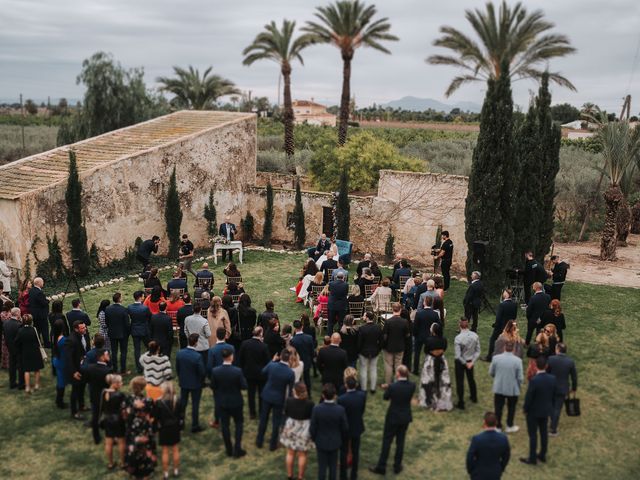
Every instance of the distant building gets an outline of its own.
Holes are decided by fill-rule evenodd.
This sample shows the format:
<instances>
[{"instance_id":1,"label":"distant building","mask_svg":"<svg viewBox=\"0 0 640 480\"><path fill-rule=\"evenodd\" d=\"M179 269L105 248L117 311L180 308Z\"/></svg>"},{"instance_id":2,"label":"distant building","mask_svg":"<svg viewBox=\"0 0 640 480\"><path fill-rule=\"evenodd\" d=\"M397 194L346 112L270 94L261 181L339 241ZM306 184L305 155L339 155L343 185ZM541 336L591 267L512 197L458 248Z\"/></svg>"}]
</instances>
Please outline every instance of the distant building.
<instances>
[{"instance_id":1,"label":"distant building","mask_svg":"<svg viewBox=\"0 0 640 480\"><path fill-rule=\"evenodd\" d=\"M336 127L336 115L328 113L325 106L314 102L312 97L311 101L305 100L296 100L292 103L294 115L294 120L295 124L301 124L306 123L311 125Z\"/></svg>"},{"instance_id":2,"label":"distant building","mask_svg":"<svg viewBox=\"0 0 640 480\"><path fill-rule=\"evenodd\" d=\"M562 136L566 138L573 139L589 138L594 136L594 131L597 126L592 123L588 123L583 120L576 120L571 122L561 125L562 132Z\"/></svg>"}]
</instances>

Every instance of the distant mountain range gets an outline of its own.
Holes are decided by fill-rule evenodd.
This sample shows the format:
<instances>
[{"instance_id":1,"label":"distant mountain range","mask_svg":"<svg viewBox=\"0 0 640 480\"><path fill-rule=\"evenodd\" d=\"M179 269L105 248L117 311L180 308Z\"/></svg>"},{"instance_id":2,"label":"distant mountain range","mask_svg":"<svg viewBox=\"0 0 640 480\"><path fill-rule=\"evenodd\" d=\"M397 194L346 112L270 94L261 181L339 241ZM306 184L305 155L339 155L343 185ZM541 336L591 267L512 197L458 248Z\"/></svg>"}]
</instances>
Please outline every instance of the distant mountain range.
<instances>
[{"instance_id":1,"label":"distant mountain range","mask_svg":"<svg viewBox=\"0 0 640 480\"><path fill-rule=\"evenodd\" d=\"M460 110L478 113L481 111L481 105L471 102L467 102L463 101L450 104L446 104L436 100L428 98L420 98L412 96L406 96L400 99L391 101L380 106L385 107L398 108L411 111L424 111L430 109L443 112L449 112L454 108L460 108Z\"/></svg>"}]
</instances>

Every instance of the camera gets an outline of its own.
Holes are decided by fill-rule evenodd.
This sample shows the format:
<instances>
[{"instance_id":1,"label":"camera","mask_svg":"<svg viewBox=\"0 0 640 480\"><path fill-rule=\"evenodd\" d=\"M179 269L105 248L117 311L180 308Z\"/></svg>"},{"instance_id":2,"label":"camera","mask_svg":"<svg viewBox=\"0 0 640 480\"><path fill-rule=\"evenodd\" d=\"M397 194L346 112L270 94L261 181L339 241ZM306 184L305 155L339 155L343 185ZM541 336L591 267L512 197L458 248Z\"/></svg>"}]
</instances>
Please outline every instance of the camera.
<instances>
[{"instance_id":1,"label":"camera","mask_svg":"<svg viewBox=\"0 0 640 480\"><path fill-rule=\"evenodd\" d=\"M436 256L439 254L440 250L440 249L437 245L433 245L431 248L431 256Z\"/></svg>"}]
</instances>

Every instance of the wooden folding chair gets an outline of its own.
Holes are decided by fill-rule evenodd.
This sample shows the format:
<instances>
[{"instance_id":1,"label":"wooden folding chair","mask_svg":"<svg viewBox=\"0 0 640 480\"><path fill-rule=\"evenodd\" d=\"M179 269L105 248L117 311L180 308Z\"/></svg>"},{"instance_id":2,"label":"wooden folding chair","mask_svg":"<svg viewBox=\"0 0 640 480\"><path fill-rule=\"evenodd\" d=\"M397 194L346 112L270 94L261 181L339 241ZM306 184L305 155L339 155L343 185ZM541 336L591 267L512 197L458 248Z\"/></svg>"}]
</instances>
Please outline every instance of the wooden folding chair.
<instances>
[{"instance_id":1,"label":"wooden folding chair","mask_svg":"<svg viewBox=\"0 0 640 480\"><path fill-rule=\"evenodd\" d=\"M211 289L213 282L213 278L211 277L197 277L196 280L196 286L205 290L211 290Z\"/></svg>"},{"instance_id":2,"label":"wooden folding chair","mask_svg":"<svg viewBox=\"0 0 640 480\"><path fill-rule=\"evenodd\" d=\"M170 291L170 295L172 295L176 294L181 298L184 296L185 290L186 289L180 288L178 289L171 289Z\"/></svg>"},{"instance_id":3,"label":"wooden folding chair","mask_svg":"<svg viewBox=\"0 0 640 480\"><path fill-rule=\"evenodd\" d=\"M378 320L378 322L384 325L385 321L393 316L392 312L391 303L391 296L387 294L381 294L376 297L375 302L373 306L374 313Z\"/></svg>"},{"instance_id":4,"label":"wooden folding chair","mask_svg":"<svg viewBox=\"0 0 640 480\"><path fill-rule=\"evenodd\" d=\"M151 295L153 288L144 288L144 294L145 298Z\"/></svg>"},{"instance_id":5,"label":"wooden folding chair","mask_svg":"<svg viewBox=\"0 0 640 480\"><path fill-rule=\"evenodd\" d=\"M313 309L313 308L316 304L317 299L320 294L324 288L324 286L312 285L310 291L308 295L309 302L309 306Z\"/></svg>"},{"instance_id":6,"label":"wooden folding chair","mask_svg":"<svg viewBox=\"0 0 640 480\"><path fill-rule=\"evenodd\" d=\"M230 282L234 282L237 284L243 283L242 282L242 277L240 276L236 277L226 277L226 284L229 284Z\"/></svg>"},{"instance_id":7,"label":"wooden folding chair","mask_svg":"<svg viewBox=\"0 0 640 480\"><path fill-rule=\"evenodd\" d=\"M174 333L174 338L179 341L179 325L177 319L177 311L168 311L167 313L171 319Z\"/></svg>"},{"instance_id":8,"label":"wooden folding chair","mask_svg":"<svg viewBox=\"0 0 640 480\"><path fill-rule=\"evenodd\" d=\"M355 321L361 320L364 314L364 302L349 302L349 314L353 316Z\"/></svg>"},{"instance_id":9,"label":"wooden folding chair","mask_svg":"<svg viewBox=\"0 0 640 480\"><path fill-rule=\"evenodd\" d=\"M320 313L317 324L318 333L321 338L322 338L322 329L324 325L324 327L326 332L326 330L328 322L328 304L322 304Z\"/></svg>"},{"instance_id":10,"label":"wooden folding chair","mask_svg":"<svg viewBox=\"0 0 640 480\"><path fill-rule=\"evenodd\" d=\"M239 303L239 299L241 295L242 294L237 294L239 295L231 295L231 296L233 303L237 305Z\"/></svg>"}]
</instances>

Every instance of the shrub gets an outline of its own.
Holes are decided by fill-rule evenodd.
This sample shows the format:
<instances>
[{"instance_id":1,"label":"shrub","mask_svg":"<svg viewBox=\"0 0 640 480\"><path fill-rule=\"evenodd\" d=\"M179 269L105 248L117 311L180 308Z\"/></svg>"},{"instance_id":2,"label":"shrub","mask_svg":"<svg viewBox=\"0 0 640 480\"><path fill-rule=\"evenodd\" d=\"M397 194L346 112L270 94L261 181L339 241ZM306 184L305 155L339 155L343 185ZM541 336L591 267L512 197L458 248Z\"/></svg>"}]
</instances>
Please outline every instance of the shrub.
<instances>
[{"instance_id":1,"label":"shrub","mask_svg":"<svg viewBox=\"0 0 640 480\"><path fill-rule=\"evenodd\" d=\"M246 241L252 241L254 235L255 223L254 218L248 210L245 218L241 220L241 225L243 232L243 239Z\"/></svg>"}]
</instances>

